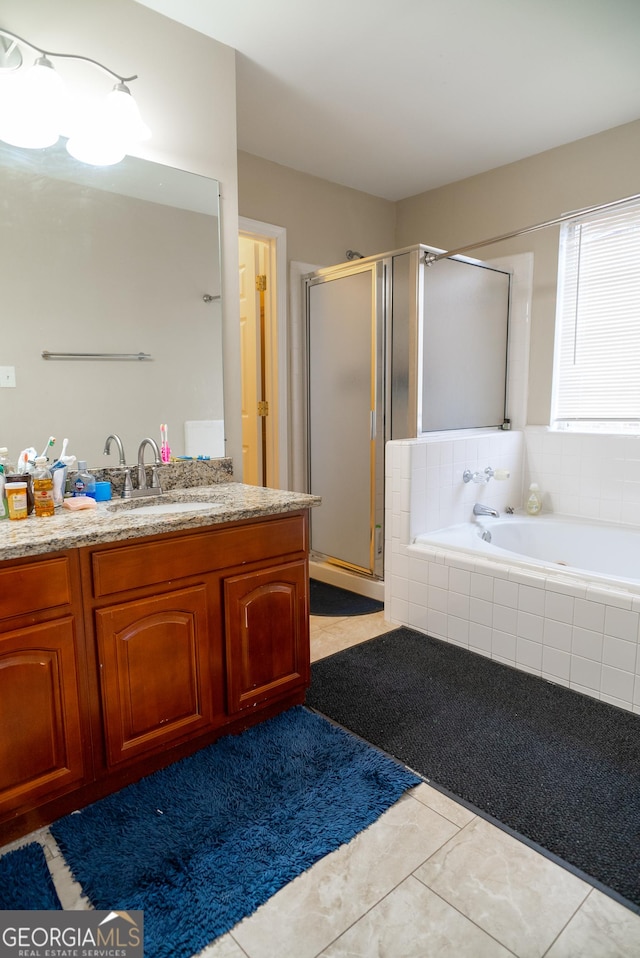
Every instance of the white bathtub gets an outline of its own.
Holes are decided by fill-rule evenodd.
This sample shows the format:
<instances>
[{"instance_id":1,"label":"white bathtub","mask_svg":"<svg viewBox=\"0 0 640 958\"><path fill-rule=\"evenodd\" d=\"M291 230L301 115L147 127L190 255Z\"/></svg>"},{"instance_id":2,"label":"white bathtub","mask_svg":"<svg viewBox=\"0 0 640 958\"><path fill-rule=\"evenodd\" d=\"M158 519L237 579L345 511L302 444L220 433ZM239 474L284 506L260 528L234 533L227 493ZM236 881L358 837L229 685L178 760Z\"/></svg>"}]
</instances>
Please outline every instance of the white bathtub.
<instances>
[{"instance_id":1,"label":"white bathtub","mask_svg":"<svg viewBox=\"0 0 640 958\"><path fill-rule=\"evenodd\" d=\"M498 518L480 517L476 521L416 536L415 546L433 546L481 554L505 562L539 568L549 574L554 572L573 573L581 577L620 585L640 592L640 530L623 526L553 515L531 517L524 515L509 515Z\"/></svg>"},{"instance_id":2,"label":"white bathtub","mask_svg":"<svg viewBox=\"0 0 640 958\"><path fill-rule=\"evenodd\" d=\"M386 574L385 617L393 621L628 710L640 713L640 530L570 517L508 515L497 518L482 517L475 521L420 535L390 550ZM491 534L491 543L481 538L483 531Z\"/></svg>"}]
</instances>

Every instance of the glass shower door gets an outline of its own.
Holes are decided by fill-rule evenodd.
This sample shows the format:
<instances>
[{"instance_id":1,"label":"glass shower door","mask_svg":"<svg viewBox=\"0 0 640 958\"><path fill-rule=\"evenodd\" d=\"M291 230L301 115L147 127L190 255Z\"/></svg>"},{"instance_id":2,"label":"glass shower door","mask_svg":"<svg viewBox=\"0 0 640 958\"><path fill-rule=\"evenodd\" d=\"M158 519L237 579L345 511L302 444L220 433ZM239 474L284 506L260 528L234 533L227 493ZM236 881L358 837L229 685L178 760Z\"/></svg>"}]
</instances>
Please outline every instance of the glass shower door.
<instances>
[{"instance_id":1,"label":"glass shower door","mask_svg":"<svg viewBox=\"0 0 640 958\"><path fill-rule=\"evenodd\" d=\"M376 442L383 448L382 336L377 333L382 322L378 291L382 266L374 262L361 267L348 266L343 274L312 277L307 288L308 384L308 440L309 486L311 493L322 496L322 505L313 511L311 522L311 550L338 564L370 574L376 571L376 557L381 548L375 528L382 529L382 515L377 516L376 503L382 505L382 495L376 496Z\"/></svg>"}]
</instances>

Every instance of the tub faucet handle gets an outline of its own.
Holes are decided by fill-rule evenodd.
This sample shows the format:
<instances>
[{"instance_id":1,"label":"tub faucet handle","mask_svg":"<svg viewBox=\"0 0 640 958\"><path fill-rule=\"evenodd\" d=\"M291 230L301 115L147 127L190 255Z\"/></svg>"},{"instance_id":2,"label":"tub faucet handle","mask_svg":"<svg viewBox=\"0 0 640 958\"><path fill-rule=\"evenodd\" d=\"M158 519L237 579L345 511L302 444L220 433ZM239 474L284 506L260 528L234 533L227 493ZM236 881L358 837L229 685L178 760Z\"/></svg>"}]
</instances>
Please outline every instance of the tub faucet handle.
<instances>
[{"instance_id":1,"label":"tub faucet handle","mask_svg":"<svg viewBox=\"0 0 640 958\"><path fill-rule=\"evenodd\" d=\"M473 472L469 469L465 469L463 473L463 481L466 483L473 482L477 484L484 484L488 483L491 476L487 471L483 472L475 471Z\"/></svg>"},{"instance_id":2,"label":"tub faucet handle","mask_svg":"<svg viewBox=\"0 0 640 958\"><path fill-rule=\"evenodd\" d=\"M491 478L498 480L505 480L510 478L510 471L506 469L501 469L499 468L494 470L493 468L488 466L484 471L484 472L487 477L487 481Z\"/></svg>"},{"instance_id":3,"label":"tub faucet handle","mask_svg":"<svg viewBox=\"0 0 640 958\"><path fill-rule=\"evenodd\" d=\"M492 477L498 480L505 480L510 478L510 471L505 469L497 469L487 466L483 472L477 471L472 471L468 468L463 471L463 480L465 483L472 482L479 484L487 484Z\"/></svg>"}]
</instances>

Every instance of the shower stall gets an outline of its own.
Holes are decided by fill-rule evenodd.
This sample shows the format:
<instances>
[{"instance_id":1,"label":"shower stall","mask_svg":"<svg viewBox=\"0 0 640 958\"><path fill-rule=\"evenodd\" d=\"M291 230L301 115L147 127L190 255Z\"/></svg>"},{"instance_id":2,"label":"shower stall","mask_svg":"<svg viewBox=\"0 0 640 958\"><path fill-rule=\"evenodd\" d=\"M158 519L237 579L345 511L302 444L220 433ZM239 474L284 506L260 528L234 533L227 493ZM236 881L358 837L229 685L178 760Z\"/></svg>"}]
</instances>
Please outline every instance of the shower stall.
<instances>
[{"instance_id":1,"label":"shower stall","mask_svg":"<svg viewBox=\"0 0 640 958\"><path fill-rule=\"evenodd\" d=\"M385 442L392 439L415 438L429 432L477 427L508 428L506 405L508 320L510 287L509 272L460 255L428 264L430 254L441 252L422 244L318 270L303 277L307 366L306 370L307 490L322 497L322 505L311 517L311 550L314 557L372 579L383 579Z\"/></svg>"}]
</instances>

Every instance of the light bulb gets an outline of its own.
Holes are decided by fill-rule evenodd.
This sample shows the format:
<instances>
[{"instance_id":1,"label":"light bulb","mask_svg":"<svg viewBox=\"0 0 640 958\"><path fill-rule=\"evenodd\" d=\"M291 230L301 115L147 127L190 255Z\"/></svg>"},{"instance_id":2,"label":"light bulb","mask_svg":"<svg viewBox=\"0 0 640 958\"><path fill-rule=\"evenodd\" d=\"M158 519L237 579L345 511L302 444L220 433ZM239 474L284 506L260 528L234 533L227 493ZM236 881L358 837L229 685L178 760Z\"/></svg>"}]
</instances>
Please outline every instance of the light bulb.
<instances>
[{"instance_id":1,"label":"light bulb","mask_svg":"<svg viewBox=\"0 0 640 958\"><path fill-rule=\"evenodd\" d=\"M141 119L137 104L125 84L119 82L105 98L100 105L67 141L67 150L76 159L92 165L112 165L121 161L130 149L137 143L150 137L150 130Z\"/></svg>"},{"instance_id":2,"label":"light bulb","mask_svg":"<svg viewBox=\"0 0 640 958\"><path fill-rule=\"evenodd\" d=\"M143 122L136 102L127 86L123 82L115 85L105 99L102 105L102 121L109 129L113 136L131 144L150 139L151 132L147 125Z\"/></svg>"},{"instance_id":3,"label":"light bulb","mask_svg":"<svg viewBox=\"0 0 640 958\"><path fill-rule=\"evenodd\" d=\"M19 70L0 81L0 139L14 146L30 148L45 148L56 143L59 136L60 118L64 88L63 81L47 57L43 55L37 59L31 68Z\"/></svg>"},{"instance_id":4,"label":"light bulb","mask_svg":"<svg viewBox=\"0 0 640 958\"><path fill-rule=\"evenodd\" d=\"M66 148L70 155L81 162L97 166L108 166L121 162L127 152L119 141L110 141L106 138L98 135L94 136L87 132L74 135L67 140Z\"/></svg>"}]
</instances>

